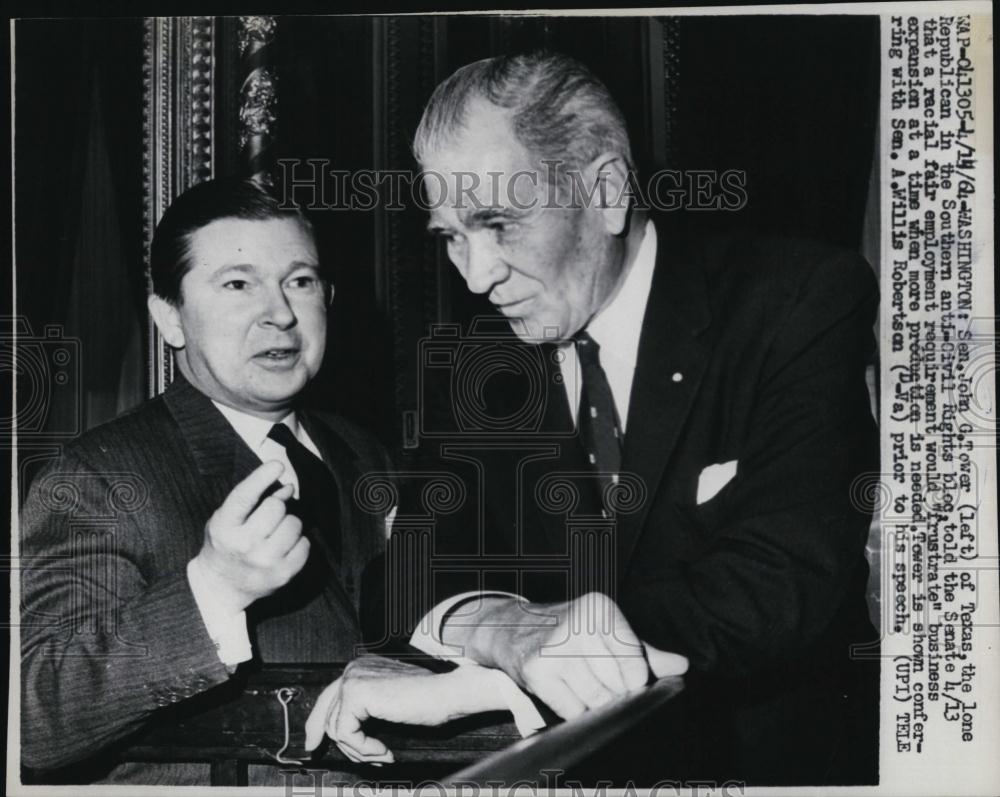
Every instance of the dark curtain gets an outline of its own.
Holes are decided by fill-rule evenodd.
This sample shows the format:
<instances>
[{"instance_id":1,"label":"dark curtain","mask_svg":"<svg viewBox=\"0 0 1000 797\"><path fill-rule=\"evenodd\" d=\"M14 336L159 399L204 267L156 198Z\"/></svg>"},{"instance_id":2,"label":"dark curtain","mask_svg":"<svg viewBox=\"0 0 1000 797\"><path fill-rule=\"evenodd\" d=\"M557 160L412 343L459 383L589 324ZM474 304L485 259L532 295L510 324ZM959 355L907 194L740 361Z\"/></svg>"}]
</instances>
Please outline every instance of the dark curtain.
<instances>
[{"instance_id":1,"label":"dark curtain","mask_svg":"<svg viewBox=\"0 0 1000 797\"><path fill-rule=\"evenodd\" d=\"M350 172L373 168L373 21L369 18L333 18L281 17L278 24L276 69L279 76L279 102L276 159L294 159L298 165L287 167L289 177L308 183L312 173L320 176L331 171ZM314 196L309 189L295 191L295 199L309 208L321 256L333 277L336 292L329 316L328 347L323 368L311 387L308 403L342 413L391 442L393 380L390 341L391 320L377 301L374 211L336 209L343 199L335 195L334 181L328 181L329 193Z\"/></svg>"},{"instance_id":2,"label":"dark curtain","mask_svg":"<svg viewBox=\"0 0 1000 797\"><path fill-rule=\"evenodd\" d=\"M49 20L16 23L15 195L19 314L39 343L32 344L40 372L22 374L20 402L30 406L22 446L37 432L68 435L111 417L144 398L145 291L141 243L142 134L142 22L133 20ZM678 22L676 72L669 75L672 166L684 169L738 169L746 173L748 204L737 212L686 213L684 223L713 232L735 226L817 238L859 247L875 133L878 88L877 19L860 17L759 17L685 17ZM629 120L641 169L664 159L650 147L650 127L663 122L651 116L649 63L660 63L663 53L649 53L644 19L455 17L438 19L433 48L409 35L428 23L415 18L394 20L405 53L385 53L376 38L390 20L325 17L279 17L276 67L279 75L278 157L319 158L331 169L411 168L406 145L433 84L462 63L497 53L541 46L565 51L585 61L611 87ZM468 293L416 223L397 224L387 213L381 230L376 212L324 210L313 216L322 250L333 269L337 293L330 324L330 355L311 393L311 403L343 412L393 443L400 443L403 412L418 402L411 363L430 323L441 320L465 322L490 308ZM66 337L72 360L64 381L56 383L45 326ZM236 168L232 141L221 140L220 174Z\"/></svg>"},{"instance_id":3,"label":"dark curtain","mask_svg":"<svg viewBox=\"0 0 1000 797\"><path fill-rule=\"evenodd\" d=\"M843 16L763 16L747 17L693 17L680 20L680 68L676 150L681 167L686 169L739 170L746 172L747 206L736 212L685 212L685 223L711 232L739 227L770 233L807 237L860 249L878 116L879 70L879 30L877 17Z\"/></svg>"},{"instance_id":4,"label":"dark curtain","mask_svg":"<svg viewBox=\"0 0 1000 797\"><path fill-rule=\"evenodd\" d=\"M142 20L45 20L17 22L15 29L15 175L14 184L18 330L21 335L18 397L20 458L23 463L51 445L59 443L141 401L144 396L145 282L141 244L142 111Z\"/></svg>"}]
</instances>

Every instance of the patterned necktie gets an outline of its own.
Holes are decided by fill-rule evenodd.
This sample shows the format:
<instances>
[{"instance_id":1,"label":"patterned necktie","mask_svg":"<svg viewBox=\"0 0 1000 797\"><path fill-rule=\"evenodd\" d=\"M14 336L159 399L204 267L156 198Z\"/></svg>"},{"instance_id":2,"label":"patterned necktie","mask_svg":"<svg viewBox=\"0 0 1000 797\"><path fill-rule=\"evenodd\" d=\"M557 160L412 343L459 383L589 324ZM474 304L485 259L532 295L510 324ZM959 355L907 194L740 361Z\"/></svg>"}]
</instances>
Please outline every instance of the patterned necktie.
<instances>
[{"instance_id":1,"label":"patterned necktie","mask_svg":"<svg viewBox=\"0 0 1000 797\"><path fill-rule=\"evenodd\" d=\"M582 374L582 385L578 423L581 439L590 464L595 470L606 475L600 477L599 482L603 494L608 485L615 481L621 468L623 436L613 396L604 370L600 364L600 347L585 330L574 335Z\"/></svg>"},{"instance_id":2,"label":"patterned necktie","mask_svg":"<svg viewBox=\"0 0 1000 797\"><path fill-rule=\"evenodd\" d=\"M299 485L299 500L289 499L286 503L290 513L302 519L304 533L312 538L313 544L318 544L332 566L340 561L339 508L337 484L325 463L298 441L286 424L275 424L268 433L268 437L284 447L289 461L296 474ZM316 533L309 535L310 528Z\"/></svg>"}]
</instances>

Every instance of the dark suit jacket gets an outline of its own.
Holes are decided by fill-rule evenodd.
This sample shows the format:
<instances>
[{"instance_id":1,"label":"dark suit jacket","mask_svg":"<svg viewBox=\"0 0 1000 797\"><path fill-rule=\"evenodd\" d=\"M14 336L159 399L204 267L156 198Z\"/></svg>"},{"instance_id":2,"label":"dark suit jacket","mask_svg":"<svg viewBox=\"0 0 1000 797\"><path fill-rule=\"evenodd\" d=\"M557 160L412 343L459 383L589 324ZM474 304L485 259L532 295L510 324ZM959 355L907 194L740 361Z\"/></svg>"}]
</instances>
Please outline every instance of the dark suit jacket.
<instances>
[{"instance_id":1,"label":"dark suit jacket","mask_svg":"<svg viewBox=\"0 0 1000 797\"><path fill-rule=\"evenodd\" d=\"M658 225L658 257L642 331L625 436L622 481L631 491L610 528L601 518L595 490L580 448L551 348L521 349L523 364L485 373L460 360L477 354L468 340L455 368L480 380L470 387L452 374L450 402L480 401L479 413L452 418L453 432L427 442L441 462L471 485L480 484L461 513L437 516L431 602L460 590L490 587L518 592L536 601L561 601L595 589L614 596L640 638L662 649L683 653L692 663L684 718L652 756L672 762L649 776L736 778L754 784L872 781L877 747L877 660L851 661L850 645L874 640L863 597L868 568L863 554L871 515L855 498L857 476L878 469L877 437L865 383L865 369L872 357L877 290L871 269L854 254L813 243L737 237L692 244ZM696 503L698 477L706 467L736 460L737 476L707 502ZM507 433L493 434L503 423L475 423L486 416L507 419ZM544 374L544 383L525 387L523 376Z\"/></svg>"},{"instance_id":2,"label":"dark suit jacket","mask_svg":"<svg viewBox=\"0 0 1000 797\"><path fill-rule=\"evenodd\" d=\"M34 481L21 516L22 596L22 761L28 767L49 769L84 760L155 720L170 705L225 696L230 676L216 654L188 585L186 567L202 546L205 523L235 485L261 463L208 399L180 376L163 395L79 438ZM301 413L301 420L338 481L341 555L317 589L293 580L275 594L247 609L257 658L267 662L325 662L350 660L360 639L358 605L363 569L385 547L382 519L357 510L350 496L359 473L388 469L383 451L369 436L339 418ZM337 496L331 496L330 512L338 512ZM314 543L310 556L323 555Z\"/></svg>"}]
</instances>

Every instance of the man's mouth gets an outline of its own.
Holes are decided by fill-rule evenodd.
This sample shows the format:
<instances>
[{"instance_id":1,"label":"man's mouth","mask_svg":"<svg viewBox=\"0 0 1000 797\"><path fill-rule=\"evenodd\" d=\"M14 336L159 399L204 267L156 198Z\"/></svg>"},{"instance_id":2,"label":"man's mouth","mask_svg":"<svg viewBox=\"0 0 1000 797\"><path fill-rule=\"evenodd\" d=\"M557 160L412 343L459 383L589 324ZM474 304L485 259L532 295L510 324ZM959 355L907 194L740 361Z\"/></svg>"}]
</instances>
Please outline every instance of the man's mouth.
<instances>
[{"instance_id":1,"label":"man's mouth","mask_svg":"<svg viewBox=\"0 0 1000 797\"><path fill-rule=\"evenodd\" d=\"M495 302L494 305L502 314L510 316L510 315L514 315L525 307L531 299L531 297L527 297L525 298L511 301L499 302Z\"/></svg>"},{"instance_id":2,"label":"man's mouth","mask_svg":"<svg viewBox=\"0 0 1000 797\"><path fill-rule=\"evenodd\" d=\"M297 357L300 351L299 347L276 347L262 350L255 355L255 359L265 364L285 364Z\"/></svg>"}]
</instances>

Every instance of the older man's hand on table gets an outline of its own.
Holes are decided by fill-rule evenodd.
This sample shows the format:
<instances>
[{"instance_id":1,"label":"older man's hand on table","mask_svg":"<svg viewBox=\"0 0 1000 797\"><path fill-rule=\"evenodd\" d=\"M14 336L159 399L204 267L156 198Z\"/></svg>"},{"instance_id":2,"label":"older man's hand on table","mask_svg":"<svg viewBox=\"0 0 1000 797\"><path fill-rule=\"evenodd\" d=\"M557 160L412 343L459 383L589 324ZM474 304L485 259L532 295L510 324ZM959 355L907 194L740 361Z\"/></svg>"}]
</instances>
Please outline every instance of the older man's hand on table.
<instances>
[{"instance_id":1,"label":"older man's hand on table","mask_svg":"<svg viewBox=\"0 0 1000 797\"><path fill-rule=\"evenodd\" d=\"M494 681L495 674L482 667L464 666L445 673L435 673L417 665L378 656L364 656L351 662L342 675L322 692L307 720L305 747L310 751L319 746L325 732L349 760L366 763L391 763L394 759L392 752L379 740L364 733L361 726L366 719L375 718L398 723L434 726L475 713L507 709L507 703Z\"/></svg>"},{"instance_id":2,"label":"older man's hand on table","mask_svg":"<svg viewBox=\"0 0 1000 797\"><path fill-rule=\"evenodd\" d=\"M444 625L444 642L463 646L466 657L483 666L465 665L445 673L436 673L414 664L377 656L364 656L350 663L341 677L322 692L306 723L306 750L315 750L326 733L351 761L369 763L393 762L393 755L381 741L365 734L361 726L368 717L406 724L432 726L480 712L515 709L508 701L502 681L509 685L508 675L519 687L535 695L566 720L647 686L651 672L655 678L684 674L689 666L686 657L654 648L639 640L612 599L600 593L590 593L575 600L556 604L531 604L515 598L484 597L472 614L456 615Z\"/></svg>"},{"instance_id":3,"label":"older man's hand on table","mask_svg":"<svg viewBox=\"0 0 1000 797\"><path fill-rule=\"evenodd\" d=\"M444 623L442 638L444 644L461 648L465 656L480 664L502 670L523 689L532 693L563 718L570 719L621 696L642 689L648 683L650 671L656 678L683 674L689 666L684 656L656 649L640 641L616 603L606 595L594 592L563 603L535 604L514 598L484 597L472 615L456 613Z\"/></svg>"}]
</instances>

